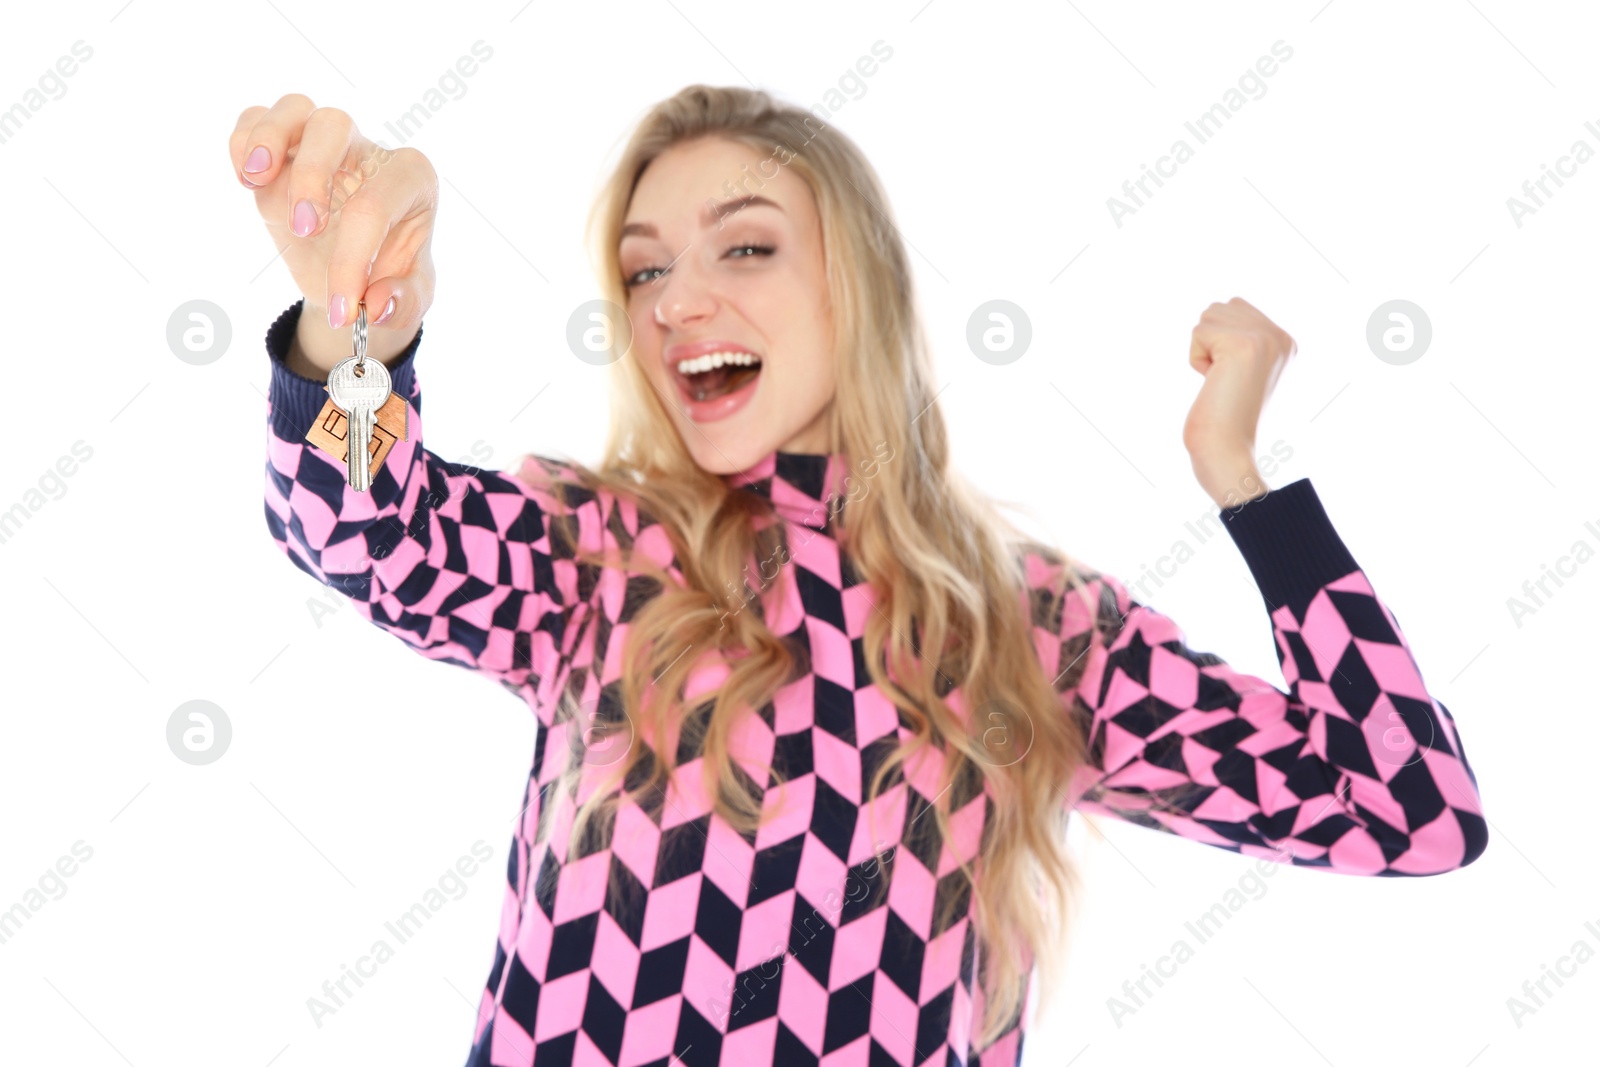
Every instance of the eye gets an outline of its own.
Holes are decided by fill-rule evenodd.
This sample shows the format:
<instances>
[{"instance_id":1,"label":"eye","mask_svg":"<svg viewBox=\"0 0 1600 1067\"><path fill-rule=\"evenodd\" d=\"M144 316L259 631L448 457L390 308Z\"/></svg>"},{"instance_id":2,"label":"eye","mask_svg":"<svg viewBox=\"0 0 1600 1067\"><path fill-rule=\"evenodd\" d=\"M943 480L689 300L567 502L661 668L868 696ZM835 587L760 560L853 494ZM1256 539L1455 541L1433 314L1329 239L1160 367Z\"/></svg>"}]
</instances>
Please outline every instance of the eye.
<instances>
[{"instance_id":1,"label":"eye","mask_svg":"<svg viewBox=\"0 0 1600 1067\"><path fill-rule=\"evenodd\" d=\"M623 279L623 287L629 289L654 281L661 274L666 273L663 268L645 267ZM733 246L725 253L725 257L742 258L751 258L745 255L735 256L735 253L749 252L754 255L769 256L775 252L775 246L747 243ZM655 277L642 277L650 274L655 271Z\"/></svg>"},{"instance_id":2,"label":"eye","mask_svg":"<svg viewBox=\"0 0 1600 1067\"><path fill-rule=\"evenodd\" d=\"M622 283L625 289L631 289L645 282L639 276L648 272L655 268L646 268L631 277L624 277Z\"/></svg>"}]
</instances>

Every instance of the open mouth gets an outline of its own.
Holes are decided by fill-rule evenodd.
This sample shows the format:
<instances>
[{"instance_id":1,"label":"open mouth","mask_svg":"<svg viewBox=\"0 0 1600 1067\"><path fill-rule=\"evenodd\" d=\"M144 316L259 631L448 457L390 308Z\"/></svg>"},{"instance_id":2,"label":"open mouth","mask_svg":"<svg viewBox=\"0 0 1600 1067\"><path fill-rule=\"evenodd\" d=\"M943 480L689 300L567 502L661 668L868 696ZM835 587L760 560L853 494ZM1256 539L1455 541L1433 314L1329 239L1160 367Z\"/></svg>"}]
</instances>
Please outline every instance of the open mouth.
<instances>
[{"instance_id":1,"label":"open mouth","mask_svg":"<svg viewBox=\"0 0 1600 1067\"><path fill-rule=\"evenodd\" d=\"M753 383L760 374L762 366L760 358L749 352L728 351L711 353L682 361L677 365L676 376L679 389L685 398L700 403L711 401L733 394Z\"/></svg>"}]
</instances>

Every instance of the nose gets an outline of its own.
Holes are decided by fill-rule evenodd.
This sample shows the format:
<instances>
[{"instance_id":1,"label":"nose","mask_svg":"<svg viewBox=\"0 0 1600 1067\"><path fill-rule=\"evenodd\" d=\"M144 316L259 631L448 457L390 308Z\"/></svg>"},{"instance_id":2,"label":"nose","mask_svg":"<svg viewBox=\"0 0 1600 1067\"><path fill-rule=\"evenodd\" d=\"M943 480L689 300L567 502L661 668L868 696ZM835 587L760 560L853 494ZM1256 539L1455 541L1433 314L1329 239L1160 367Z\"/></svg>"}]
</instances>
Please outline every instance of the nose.
<instances>
[{"instance_id":1,"label":"nose","mask_svg":"<svg viewBox=\"0 0 1600 1067\"><path fill-rule=\"evenodd\" d=\"M690 255L687 249L657 283L661 287L655 295L654 316L656 323L670 330L682 331L712 316L716 308L716 300L703 280L698 276Z\"/></svg>"}]
</instances>

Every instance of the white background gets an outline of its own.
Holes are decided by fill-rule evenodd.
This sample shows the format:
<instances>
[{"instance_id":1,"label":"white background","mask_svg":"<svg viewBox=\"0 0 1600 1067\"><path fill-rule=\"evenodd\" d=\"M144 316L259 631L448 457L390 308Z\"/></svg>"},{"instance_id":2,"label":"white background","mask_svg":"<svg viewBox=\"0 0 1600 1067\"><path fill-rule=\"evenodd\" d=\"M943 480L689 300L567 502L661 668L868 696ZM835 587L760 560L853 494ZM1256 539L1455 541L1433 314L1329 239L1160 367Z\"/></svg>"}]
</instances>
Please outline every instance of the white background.
<instances>
[{"instance_id":1,"label":"white background","mask_svg":"<svg viewBox=\"0 0 1600 1067\"><path fill-rule=\"evenodd\" d=\"M19 502L79 439L94 451L0 550L5 660L0 910L18 902L79 839L94 853L0 951L0 1062L93 1065L460 1063L497 930L507 849L535 735L529 709L495 685L416 655L344 606L317 622L322 589L272 546L262 515L267 325L298 296L228 162L227 141L240 110L297 91L350 112L371 137L420 100L480 38L494 53L413 139L444 178L435 251L441 282L419 355L430 448L449 459L488 448L495 468L533 450L597 459L605 419L604 375L565 349L567 314L596 293L580 234L588 203L632 123L655 101L692 82L753 84L811 106L879 39L894 53L830 121L860 143L883 177L913 260L962 468L1078 557L1133 581L1214 507L1193 479L1179 433L1201 379L1187 365L1189 332L1208 303L1243 295L1294 335L1301 348L1269 404L1258 442L1293 448L1271 485L1309 477L1461 729L1492 827L1485 857L1441 878L1371 879L1284 868L1136 1014L1115 1024L1106 1003L1254 867L1237 855L1116 823L1083 855L1089 887L1062 994L1030 1028L1028 1065L1210 1063L1487 1065L1592 1061L1600 962L1588 962L1518 1027L1506 1000L1600 927L1593 831L1598 562L1588 562L1518 627L1506 602L1582 539L1600 548L1595 442L1594 244L1600 160L1590 161L1519 228L1506 202L1600 123L1594 10L1578 3L974 3L964 0L776 5L678 0L593 5L105 2L9 10L0 45L0 108L11 107L81 39L94 53L0 150L8 320L0 511ZM1199 647L1281 685L1265 612L1236 549L1219 536L1150 594ZM321 1028L305 1005L481 838L495 858ZM1105 205L1281 39L1294 53L1222 131L1119 228ZM1035 333L1024 359L992 367L965 348L966 316L995 297L1023 306ZM225 708L235 735L222 761L193 768L167 750L167 718L191 698ZM1426 309L1434 341L1419 361L1394 367L1367 348L1368 315L1396 297ZM179 361L165 340L173 309L200 298L225 310L232 346L205 367Z\"/></svg>"}]
</instances>

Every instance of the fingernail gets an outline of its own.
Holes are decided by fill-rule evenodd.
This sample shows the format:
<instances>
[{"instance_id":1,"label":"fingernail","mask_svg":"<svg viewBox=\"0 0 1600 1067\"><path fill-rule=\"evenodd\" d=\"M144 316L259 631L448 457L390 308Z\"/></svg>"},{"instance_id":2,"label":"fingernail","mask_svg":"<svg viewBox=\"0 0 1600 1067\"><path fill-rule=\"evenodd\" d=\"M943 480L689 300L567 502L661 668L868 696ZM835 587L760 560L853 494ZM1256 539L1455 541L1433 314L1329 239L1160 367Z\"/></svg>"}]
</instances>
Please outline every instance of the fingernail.
<instances>
[{"instance_id":1,"label":"fingernail","mask_svg":"<svg viewBox=\"0 0 1600 1067\"><path fill-rule=\"evenodd\" d=\"M395 296L391 295L385 305L383 310L373 324L375 325L383 323L391 317L395 310L397 305Z\"/></svg>"},{"instance_id":2,"label":"fingernail","mask_svg":"<svg viewBox=\"0 0 1600 1067\"><path fill-rule=\"evenodd\" d=\"M329 305L329 321L331 327L336 329L344 326L347 313L347 303L345 297L341 294L333 297Z\"/></svg>"},{"instance_id":3,"label":"fingernail","mask_svg":"<svg viewBox=\"0 0 1600 1067\"><path fill-rule=\"evenodd\" d=\"M256 146L245 161L243 168L244 172L254 173L267 170L271 163L271 153L265 146Z\"/></svg>"},{"instance_id":4,"label":"fingernail","mask_svg":"<svg viewBox=\"0 0 1600 1067\"><path fill-rule=\"evenodd\" d=\"M298 236L306 236L314 230L317 224L317 212L309 199L302 199L296 204L291 222L291 229Z\"/></svg>"}]
</instances>

